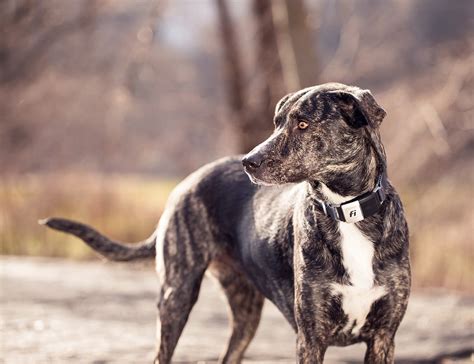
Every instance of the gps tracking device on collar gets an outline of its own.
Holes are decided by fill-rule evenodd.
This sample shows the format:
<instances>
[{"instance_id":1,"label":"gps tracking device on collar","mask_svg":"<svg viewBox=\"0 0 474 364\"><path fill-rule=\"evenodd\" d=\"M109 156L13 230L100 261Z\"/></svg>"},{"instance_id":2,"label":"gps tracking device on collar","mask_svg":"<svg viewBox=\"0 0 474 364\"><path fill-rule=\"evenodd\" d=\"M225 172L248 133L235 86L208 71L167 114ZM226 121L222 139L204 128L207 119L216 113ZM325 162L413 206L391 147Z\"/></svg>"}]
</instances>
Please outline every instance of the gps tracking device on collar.
<instances>
[{"instance_id":1,"label":"gps tracking device on collar","mask_svg":"<svg viewBox=\"0 0 474 364\"><path fill-rule=\"evenodd\" d=\"M338 205L335 205L318 200L319 205L320 204L325 215L330 217L337 221L352 223L358 222L377 213L386 198L385 187L384 189L385 175L381 174L378 179L376 186L372 192L366 193L351 200Z\"/></svg>"}]
</instances>

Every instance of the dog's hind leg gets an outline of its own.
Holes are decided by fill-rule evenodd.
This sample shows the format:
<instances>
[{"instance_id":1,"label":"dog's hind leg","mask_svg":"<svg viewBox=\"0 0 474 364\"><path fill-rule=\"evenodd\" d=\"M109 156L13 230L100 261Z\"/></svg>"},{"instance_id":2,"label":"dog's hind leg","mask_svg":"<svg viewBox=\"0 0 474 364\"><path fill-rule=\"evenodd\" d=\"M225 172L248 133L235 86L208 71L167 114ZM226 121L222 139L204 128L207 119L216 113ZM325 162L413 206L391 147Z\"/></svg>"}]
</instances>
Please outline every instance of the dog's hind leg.
<instances>
[{"instance_id":1,"label":"dog's hind leg","mask_svg":"<svg viewBox=\"0 0 474 364\"><path fill-rule=\"evenodd\" d=\"M159 317L157 321L157 341L158 350L155 360L155 364L169 364L181 334L187 321L192 308L197 301L202 280L208 265L208 255L207 246L198 244L192 233L180 223L175 221L170 229L166 231L164 238L158 233L157 248L157 271L160 283L160 290L158 300Z\"/></svg>"},{"instance_id":2,"label":"dog's hind leg","mask_svg":"<svg viewBox=\"0 0 474 364\"><path fill-rule=\"evenodd\" d=\"M187 321L192 308L196 302L198 297L202 279L206 268L204 264L187 265L185 261L178 261L171 264L166 264L166 279L161 281L160 291L158 301L158 307L159 317L157 321L157 341L158 350L155 362L157 364L167 364L171 362L171 359L181 334Z\"/></svg>"},{"instance_id":3,"label":"dog's hind leg","mask_svg":"<svg viewBox=\"0 0 474 364\"><path fill-rule=\"evenodd\" d=\"M159 315L157 322L158 352L155 361L156 364L166 364L170 363L174 351L181 334L187 321L192 308L197 300L204 271L199 272L189 272L185 280L181 280L179 276L172 284L174 285L164 284L161 289L158 305Z\"/></svg>"},{"instance_id":4,"label":"dog's hind leg","mask_svg":"<svg viewBox=\"0 0 474 364\"><path fill-rule=\"evenodd\" d=\"M220 363L231 364L240 363L246 349L254 336L259 324L264 301L264 297L255 287L242 272L232 266L230 262L219 260L214 260L211 264L209 268L210 273L217 279L228 301L229 315L232 332L225 351L220 359Z\"/></svg>"}]
</instances>

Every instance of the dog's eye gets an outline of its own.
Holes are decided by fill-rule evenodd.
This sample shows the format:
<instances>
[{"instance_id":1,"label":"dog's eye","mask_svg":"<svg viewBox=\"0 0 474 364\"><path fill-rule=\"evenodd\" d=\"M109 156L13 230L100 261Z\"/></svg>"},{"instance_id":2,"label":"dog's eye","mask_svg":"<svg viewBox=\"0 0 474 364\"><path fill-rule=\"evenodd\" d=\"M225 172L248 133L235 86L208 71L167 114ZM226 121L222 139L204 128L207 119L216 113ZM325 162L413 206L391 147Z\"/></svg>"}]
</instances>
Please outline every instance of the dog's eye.
<instances>
[{"instance_id":1,"label":"dog's eye","mask_svg":"<svg viewBox=\"0 0 474 364\"><path fill-rule=\"evenodd\" d=\"M306 129L309 125L307 122L301 121L298 123L298 127L301 131L302 130Z\"/></svg>"}]
</instances>

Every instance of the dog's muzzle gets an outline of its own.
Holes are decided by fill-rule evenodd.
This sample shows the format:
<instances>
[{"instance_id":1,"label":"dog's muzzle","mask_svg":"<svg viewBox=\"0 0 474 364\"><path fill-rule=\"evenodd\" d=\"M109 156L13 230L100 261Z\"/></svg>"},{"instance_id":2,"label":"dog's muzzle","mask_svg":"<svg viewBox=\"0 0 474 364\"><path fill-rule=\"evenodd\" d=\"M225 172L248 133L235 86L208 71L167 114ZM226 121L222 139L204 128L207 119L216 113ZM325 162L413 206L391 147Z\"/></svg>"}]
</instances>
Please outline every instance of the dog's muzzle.
<instances>
[{"instance_id":1,"label":"dog's muzzle","mask_svg":"<svg viewBox=\"0 0 474 364\"><path fill-rule=\"evenodd\" d=\"M242 159L242 163L245 169L249 172L251 172L257 170L263 163L265 159L261 156L257 154L252 154L248 155Z\"/></svg>"}]
</instances>

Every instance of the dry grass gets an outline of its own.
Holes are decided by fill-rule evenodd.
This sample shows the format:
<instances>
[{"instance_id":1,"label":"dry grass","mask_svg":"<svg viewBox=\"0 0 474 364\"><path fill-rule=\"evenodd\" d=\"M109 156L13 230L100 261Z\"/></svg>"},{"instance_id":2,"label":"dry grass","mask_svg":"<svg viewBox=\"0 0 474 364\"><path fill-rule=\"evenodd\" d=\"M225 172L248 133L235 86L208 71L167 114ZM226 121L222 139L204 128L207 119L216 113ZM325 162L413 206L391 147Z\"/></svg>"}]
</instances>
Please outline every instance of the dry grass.
<instances>
[{"instance_id":1,"label":"dry grass","mask_svg":"<svg viewBox=\"0 0 474 364\"><path fill-rule=\"evenodd\" d=\"M2 178L0 189L0 237L2 254L38 255L77 258L89 258L94 255L83 243L73 237L55 232L38 225L37 220L50 216L60 216L75 219L90 224L110 237L124 241L139 241L149 236L156 225L169 193L177 181L154 180L127 176L102 176L87 174L68 174L70 175L27 176Z\"/></svg>"},{"instance_id":2,"label":"dry grass","mask_svg":"<svg viewBox=\"0 0 474 364\"><path fill-rule=\"evenodd\" d=\"M402 189L401 193L409 223L411 239L411 256L414 286L423 287L435 286L465 291L474 294L473 284L474 268L473 224L474 220L472 205L473 195L470 180L459 180L455 183L451 180L446 179L429 185Z\"/></svg>"},{"instance_id":3,"label":"dry grass","mask_svg":"<svg viewBox=\"0 0 474 364\"><path fill-rule=\"evenodd\" d=\"M63 216L89 223L112 238L124 241L137 241L147 237L155 227L169 193L177 182L129 176L102 176L86 174L4 177L0 185L0 238L2 254L37 255L85 259L94 256L90 249L77 239L64 234L51 231L37 224L37 219L49 216ZM413 281L415 287L442 287L472 292L473 264L472 230L473 216L469 205L472 198L472 187L468 184L458 183L455 187L450 183L441 181L428 187L409 188L401 189L410 225Z\"/></svg>"}]
</instances>

